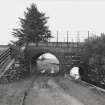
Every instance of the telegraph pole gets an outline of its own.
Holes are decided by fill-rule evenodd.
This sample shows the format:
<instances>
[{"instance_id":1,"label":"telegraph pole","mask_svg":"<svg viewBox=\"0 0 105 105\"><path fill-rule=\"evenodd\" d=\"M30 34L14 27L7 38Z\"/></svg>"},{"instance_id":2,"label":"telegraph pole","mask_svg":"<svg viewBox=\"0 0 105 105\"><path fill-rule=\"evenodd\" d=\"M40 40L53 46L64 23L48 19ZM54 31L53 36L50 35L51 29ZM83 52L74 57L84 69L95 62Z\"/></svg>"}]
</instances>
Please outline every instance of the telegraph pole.
<instances>
[{"instance_id":1,"label":"telegraph pole","mask_svg":"<svg viewBox=\"0 0 105 105\"><path fill-rule=\"evenodd\" d=\"M77 33L77 42L80 42L79 30Z\"/></svg>"},{"instance_id":2,"label":"telegraph pole","mask_svg":"<svg viewBox=\"0 0 105 105\"><path fill-rule=\"evenodd\" d=\"M57 35L56 40L58 46L58 31L56 31L57 33Z\"/></svg>"},{"instance_id":3,"label":"telegraph pole","mask_svg":"<svg viewBox=\"0 0 105 105\"><path fill-rule=\"evenodd\" d=\"M72 37L72 45L74 48L74 39Z\"/></svg>"},{"instance_id":4,"label":"telegraph pole","mask_svg":"<svg viewBox=\"0 0 105 105\"><path fill-rule=\"evenodd\" d=\"M74 46L75 48L74 43L74 39L72 37L72 42L71 47L73 52L73 50Z\"/></svg>"},{"instance_id":5,"label":"telegraph pole","mask_svg":"<svg viewBox=\"0 0 105 105\"><path fill-rule=\"evenodd\" d=\"M88 41L90 36L90 31L88 31Z\"/></svg>"},{"instance_id":6,"label":"telegraph pole","mask_svg":"<svg viewBox=\"0 0 105 105\"><path fill-rule=\"evenodd\" d=\"M68 45L68 34L69 32L67 30L67 47Z\"/></svg>"},{"instance_id":7,"label":"telegraph pole","mask_svg":"<svg viewBox=\"0 0 105 105\"><path fill-rule=\"evenodd\" d=\"M79 32L78 30L77 35L77 48L78 46L80 41Z\"/></svg>"}]
</instances>

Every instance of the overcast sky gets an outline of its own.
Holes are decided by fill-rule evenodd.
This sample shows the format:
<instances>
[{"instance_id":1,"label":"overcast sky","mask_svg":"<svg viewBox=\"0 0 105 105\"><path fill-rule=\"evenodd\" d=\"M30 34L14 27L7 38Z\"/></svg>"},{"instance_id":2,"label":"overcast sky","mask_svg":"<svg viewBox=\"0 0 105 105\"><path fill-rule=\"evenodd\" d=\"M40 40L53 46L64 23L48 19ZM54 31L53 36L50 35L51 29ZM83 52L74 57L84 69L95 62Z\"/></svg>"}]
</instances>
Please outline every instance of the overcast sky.
<instances>
[{"instance_id":1,"label":"overcast sky","mask_svg":"<svg viewBox=\"0 0 105 105\"><path fill-rule=\"evenodd\" d=\"M31 3L35 3L40 11L47 13L46 14L46 16L49 16L50 18L48 21L48 23L49 27L52 32L53 35L56 36L56 31L59 30L59 40L65 41L64 40L64 36L66 41L66 31L69 31L69 40L71 40L70 36L71 37L76 37L77 35L77 31L80 31L80 37L86 37L87 35L87 31L89 30L91 35L93 31L93 33L98 34L102 32L105 32L105 4L104 0L78 0L80 1L74 0L1 0L0 3L0 44L7 44L10 40L14 39L11 33L13 28L17 28L19 26L19 22L18 17L24 17L24 11L25 11L27 6L30 6Z\"/></svg>"}]
</instances>

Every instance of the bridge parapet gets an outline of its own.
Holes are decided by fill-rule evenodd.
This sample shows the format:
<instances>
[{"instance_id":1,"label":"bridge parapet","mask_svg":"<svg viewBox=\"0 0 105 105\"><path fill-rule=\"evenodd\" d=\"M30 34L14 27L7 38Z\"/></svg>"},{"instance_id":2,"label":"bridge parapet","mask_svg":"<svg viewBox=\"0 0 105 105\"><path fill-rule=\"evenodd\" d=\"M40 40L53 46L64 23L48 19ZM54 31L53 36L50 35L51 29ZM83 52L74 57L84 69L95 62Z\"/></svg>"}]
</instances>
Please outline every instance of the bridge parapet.
<instances>
[{"instance_id":1,"label":"bridge parapet","mask_svg":"<svg viewBox=\"0 0 105 105\"><path fill-rule=\"evenodd\" d=\"M51 47L45 46L41 46L29 45L28 49L37 49L35 50L40 49L44 50L43 51L45 50L46 52L46 50L51 51L55 52L53 51L57 52L66 53L66 52L71 53L77 53L78 51L78 53L82 51L84 49L80 47L66 47L52 46Z\"/></svg>"},{"instance_id":2,"label":"bridge parapet","mask_svg":"<svg viewBox=\"0 0 105 105\"><path fill-rule=\"evenodd\" d=\"M37 43L30 43L29 45L43 47L57 47L64 48L68 48L71 47L69 48L74 47L80 47L84 44L81 42L82 43L78 42L67 42L69 43L65 42L38 42L40 43L35 44Z\"/></svg>"}]
</instances>

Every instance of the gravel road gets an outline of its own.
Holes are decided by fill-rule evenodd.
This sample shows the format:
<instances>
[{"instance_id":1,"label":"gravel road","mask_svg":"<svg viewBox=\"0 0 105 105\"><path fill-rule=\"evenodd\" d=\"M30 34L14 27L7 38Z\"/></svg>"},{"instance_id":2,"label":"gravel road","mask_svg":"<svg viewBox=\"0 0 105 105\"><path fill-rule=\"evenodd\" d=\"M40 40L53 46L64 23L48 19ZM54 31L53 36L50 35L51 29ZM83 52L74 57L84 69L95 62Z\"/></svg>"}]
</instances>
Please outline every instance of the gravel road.
<instances>
[{"instance_id":1,"label":"gravel road","mask_svg":"<svg viewBox=\"0 0 105 105\"><path fill-rule=\"evenodd\" d=\"M31 83L32 83L33 77L32 77L30 78L29 78L19 81L12 83L4 84L0 84L0 105L22 105L23 98L24 96L24 92L29 88Z\"/></svg>"},{"instance_id":2,"label":"gravel road","mask_svg":"<svg viewBox=\"0 0 105 105\"><path fill-rule=\"evenodd\" d=\"M25 98L24 103L24 105L105 105L105 94L100 92L96 90L92 87L83 85L83 84L78 83L71 80L66 79L62 77L39 77L34 83L32 87L29 92Z\"/></svg>"}]
</instances>

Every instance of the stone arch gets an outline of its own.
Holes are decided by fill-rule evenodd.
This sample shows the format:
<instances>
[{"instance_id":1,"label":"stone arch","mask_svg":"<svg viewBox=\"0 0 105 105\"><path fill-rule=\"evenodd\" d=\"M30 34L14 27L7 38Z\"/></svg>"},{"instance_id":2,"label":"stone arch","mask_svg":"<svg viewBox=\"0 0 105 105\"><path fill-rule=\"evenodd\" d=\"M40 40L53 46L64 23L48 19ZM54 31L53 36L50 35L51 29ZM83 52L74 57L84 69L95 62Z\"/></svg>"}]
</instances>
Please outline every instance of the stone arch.
<instances>
[{"instance_id":1,"label":"stone arch","mask_svg":"<svg viewBox=\"0 0 105 105\"><path fill-rule=\"evenodd\" d=\"M39 50L36 54L36 52L32 54L30 59L31 61L31 63L33 66L33 62L34 62L35 65L36 61L35 63L34 61L38 59L37 58L44 54L49 53L53 55L58 59L59 63L59 75L62 71L62 67L63 69L62 65L62 61L63 61L59 54L56 53L52 51L47 50L45 51L41 51Z\"/></svg>"}]
</instances>

